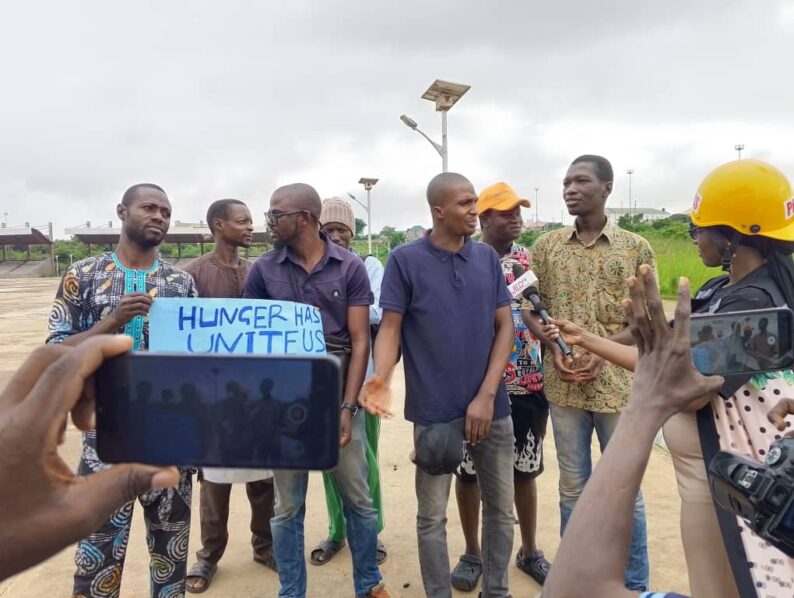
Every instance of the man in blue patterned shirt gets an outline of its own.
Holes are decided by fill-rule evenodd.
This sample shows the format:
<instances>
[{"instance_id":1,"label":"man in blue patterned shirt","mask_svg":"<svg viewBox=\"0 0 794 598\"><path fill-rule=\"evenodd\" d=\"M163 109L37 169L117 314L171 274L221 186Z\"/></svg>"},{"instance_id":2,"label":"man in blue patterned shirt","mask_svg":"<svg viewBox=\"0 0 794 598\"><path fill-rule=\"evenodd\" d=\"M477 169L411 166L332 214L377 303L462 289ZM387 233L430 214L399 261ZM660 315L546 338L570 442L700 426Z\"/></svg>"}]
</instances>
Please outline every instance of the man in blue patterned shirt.
<instances>
[{"instance_id":1,"label":"man in blue patterned shirt","mask_svg":"<svg viewBox=\"0 0 794 598\"><path fill-rule=\"evenodd\" d=\"M122 333L132 336L135 350L146 350L149 344L148 311L156 297L197 297L197 290L190 274L159 260L158 248L170 226L171 204L162 188L152 184L138 184L127 190L117 208L117 214L122 222L121 238L115 250L74 263L64 275L50 315L48 343L77 344L95 334ZM147 543L151 556L150 568L152 593L155 598L170 598L184 595L190 517L191 485L190 471L182 470L178 487L164 490L153 490L139 496L147 529ZM130 530L134 503L130 502L114 514L104 525L78 544L75 558L76 568L73 593L75 597L119 597L123 567ZM95 431L83 435L83 450L77 474L88 475L110 467L97 457Z\"/></svg>"}]
</instances>

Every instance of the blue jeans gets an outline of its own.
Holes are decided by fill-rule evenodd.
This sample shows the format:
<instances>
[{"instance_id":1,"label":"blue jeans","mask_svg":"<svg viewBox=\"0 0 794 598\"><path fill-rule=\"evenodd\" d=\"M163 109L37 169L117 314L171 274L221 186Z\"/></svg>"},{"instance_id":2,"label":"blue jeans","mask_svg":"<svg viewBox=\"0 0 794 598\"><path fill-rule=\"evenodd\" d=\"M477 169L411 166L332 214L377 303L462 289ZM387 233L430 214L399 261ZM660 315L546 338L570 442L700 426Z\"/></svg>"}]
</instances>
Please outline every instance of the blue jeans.
<instances>
[{"instance_id":1,"label":"blue jeans","mask_svg":"<svg viewBox=\"0 0 794 598\"><path fill-rule=\"evenodd\" d=\"M380 583L381 577L376 561L377 547L377 512L373 507L368 485L368 470L365 453L364 413L360 412L353 418L352 438L349 444L340 451L340 458L337 467L329 473L334 479L342 497L344 517L347 523L347 539L352 556L355 596L365 595ZM275 515L271 521L275 557L278 567L280 586L279 597L302 598L306 597L307 581L304 552L304 530L305 502L309 473L304 471L275 470L274 481L276 494Z\"/></svg>"},{"instance_id":2,"label":"blue jeans","mask_svg":"<svg viewBox=\"0 0 794 598\"><path fill-rule=\"evenodd\" d=\"M482 540L483 573L482 580L482 598L504 598L508 596L508 571L513 543L514 526L513 509L514 489L513 485L514 439L512 419L508 416L493 421L487 438L473 447L466 447L477 470L483 505ZM452 598L446 530L446 513L453 474L429 475L417 467L415 481L418 507L417 516L417 530L420 568L426 596L434 598ZM414 424L415 442L423 427Z\"/></svg>"},{"instance_id":3,"label":"blue jeans","mask_svg":"<svg viewBox=\"0 0 794 598\"><path fill-rule=\"evenodd\" d=\"M565 407L551 404L551 417L560 474L559 486L561 522L561 534L563 533L577 500L581 494L592 472L591 445L593 429L596 433L603 453L617 425L619 413L598 413L572 407ZM649 564L647 546L647 532L642 494L639 493L635 502L631 543L625 577L625 585L628 590L645 591L649 586Z\"/></svg>"}]
</instances>

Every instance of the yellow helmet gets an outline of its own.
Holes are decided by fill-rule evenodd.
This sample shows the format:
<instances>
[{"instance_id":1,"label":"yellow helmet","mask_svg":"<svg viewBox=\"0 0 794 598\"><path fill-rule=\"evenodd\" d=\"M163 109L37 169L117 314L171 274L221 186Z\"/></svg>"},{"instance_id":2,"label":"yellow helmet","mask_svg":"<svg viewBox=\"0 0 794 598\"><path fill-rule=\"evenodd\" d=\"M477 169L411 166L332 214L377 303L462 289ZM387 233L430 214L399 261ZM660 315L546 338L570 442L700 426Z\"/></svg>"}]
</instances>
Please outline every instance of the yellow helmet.
<instances>
[{"instance_id":1,"label":"yellow helmet","mask_svg":"<svg viewBox=\"0 0 794 598\"><path fill-rule=\"evenodd\" d=\"M746 159L723 164L708 174L701 184L694 199L691 214L692 223L698 227L704 227L724 225L732 228L742 234L750 236L760 236L783 241L794 241L794 194L786 176L776 168L761 161Z\"/></svg>"}]
</instances>

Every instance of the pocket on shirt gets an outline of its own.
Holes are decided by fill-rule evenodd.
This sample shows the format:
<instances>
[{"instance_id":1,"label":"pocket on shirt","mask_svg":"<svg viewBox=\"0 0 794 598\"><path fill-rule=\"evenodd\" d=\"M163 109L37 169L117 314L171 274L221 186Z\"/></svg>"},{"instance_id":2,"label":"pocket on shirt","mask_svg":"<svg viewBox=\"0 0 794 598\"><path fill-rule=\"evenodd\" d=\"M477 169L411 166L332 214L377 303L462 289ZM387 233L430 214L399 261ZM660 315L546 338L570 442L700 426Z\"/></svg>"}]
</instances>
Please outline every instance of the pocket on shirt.
<instances>
[{"instance_id":1,"label":"pocket on shirt","mask_svg":"<svg viewBox=\"0 0 794 598\"><path fill-rule=\"evenodd\" d=\"M345 278L338 278L340 279L318 282L312 282L318 293L336 303L344 304L347 303L346 282Z\"/></svg>"}]
</instances>

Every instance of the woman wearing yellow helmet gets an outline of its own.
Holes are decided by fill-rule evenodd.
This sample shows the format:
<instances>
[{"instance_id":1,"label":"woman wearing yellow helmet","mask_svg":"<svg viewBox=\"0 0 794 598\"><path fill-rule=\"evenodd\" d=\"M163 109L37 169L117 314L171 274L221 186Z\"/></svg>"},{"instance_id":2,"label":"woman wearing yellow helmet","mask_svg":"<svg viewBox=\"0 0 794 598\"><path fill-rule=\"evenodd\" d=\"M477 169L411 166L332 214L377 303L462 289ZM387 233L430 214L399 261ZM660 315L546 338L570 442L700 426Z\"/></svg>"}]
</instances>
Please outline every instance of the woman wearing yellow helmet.
<instances>
[{"instance_id":1,"label":"woman wearing yellow helmet","mask_svg":"<svg viewBox=\"0 0 794 598\"><path fill-rule=\"evenodd\" d=\"M692 594L699 597L753 596L761 590L764 596L790 596L794 581L794 561L752 534L738 518L722 510L715 511L704 464L720 449L735 451L762 461L770 444L779 437L764 417L779 396L790 396L794 386L794 373L788 372L726 376L720 394L704 398L697 413L680 413L664 425L664 436L673 459L682 506L681 529ZM692 301L692 314L715 313L794 305L794 195L786 177L772 166L755 160L741 160L719 166L704 179L693 202L690 233L706 266L722 266L728 273L710 280L700 288ZM555 322L566 340L630 369L636 362L636 350L586 333L569 322Z\"/></svg>"},{"instance_id":2,"label":"woman wearing yellow helmet","mask_svg":"<svg viewBox=\"0 0 794 598\"><path fill-rule=\"evenodd\" d=\"M794 193L785 175L770 165L756 160L741 160L721 165L704 179L693 202L691 233L705 266L722 266L728 272L705 283L692 300L692 314L726 312L794 305L794 263L791 258L794 247ZM776 399L794 390L794 373L787 371L753 375L728 375L719 393L698 412L696 425L685 413L664 429L674 458L679 488L684 484L682 515L690 495L710 497L704 464L720 449L738 452L763 462L770 444L779 436L765 417ZM791 596L794 585L794 561L753 534L740 519L718 508L717 518L736 584L741 595ZM700 451L692 452L692 438L697 432Z\"/></svg>"}]
</instances>

